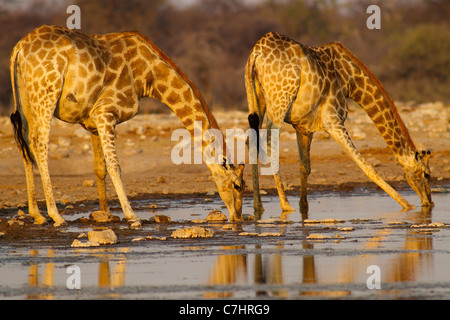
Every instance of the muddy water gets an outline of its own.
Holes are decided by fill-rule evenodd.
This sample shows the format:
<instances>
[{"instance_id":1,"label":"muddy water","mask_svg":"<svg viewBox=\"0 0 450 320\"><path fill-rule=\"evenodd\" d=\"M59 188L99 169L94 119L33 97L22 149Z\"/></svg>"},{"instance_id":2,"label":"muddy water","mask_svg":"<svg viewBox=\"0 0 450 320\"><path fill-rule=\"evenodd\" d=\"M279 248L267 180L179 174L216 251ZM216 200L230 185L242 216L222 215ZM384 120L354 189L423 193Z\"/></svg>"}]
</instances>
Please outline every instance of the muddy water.
<instances>
[{"instance_id":1,"label":"muddy water","mask_svg":"<svg viewBox=\"0 0 450 320\"><path fill-rule=\"evenodd\" d=\"M213 298L288 298L292 299L325 298L375 299L380 298L450 298L450 193L434 193L435 207L430 211L415 210L406 212L399 211L396 203L390 198L381 194L360 191L342 196L335 194L318 194L310 197L310 215L304 218L297 212L282 215L277 197L264 196L263 223L247 221L224 230L223 223L199 225L216 232L211 239L173 239L169 236L174 230L192 225L191 220L205 218L211 209L221 209L221 202L217 200L207 202L203 199L137 201L132 205L143 220L157 213L169 216L173 222L169 224L144 224L141 230L127 233L118 233L119 242L114 245L91 248L70 248L71 241L60 242L56 245L39 245L39 241L20 243L3 243L0 247L0 299L45 299L166 298L170 299ZM88 208L77 208L76 213L66 216L69 224L62 232L68 235L92 230L69 222L82 216L88 217ZM72 265L78 266L81 289L69 289L67 283L75 273L69 272ZM164 240L132 241L136 236L168 237ZM413 225L434 223L436 221L449 226L412 228ZM244 204L244 213L252 213L252 199L247 198ZM243 236L242 232L273 234L267 237ZM410 194L405 197L414 204L418 201L417 195ZM314 233L328 238L320 240L309 239ZM325 223L322 219L338 219L331 223ZM303 223L306 218L320 223ZM149 204L156 204L158 209L149 209ZM120 224L119 231L127 228L126 224ZM296 204L296 198L290 198L291 204Z\"/></svg>"}]
</instances>

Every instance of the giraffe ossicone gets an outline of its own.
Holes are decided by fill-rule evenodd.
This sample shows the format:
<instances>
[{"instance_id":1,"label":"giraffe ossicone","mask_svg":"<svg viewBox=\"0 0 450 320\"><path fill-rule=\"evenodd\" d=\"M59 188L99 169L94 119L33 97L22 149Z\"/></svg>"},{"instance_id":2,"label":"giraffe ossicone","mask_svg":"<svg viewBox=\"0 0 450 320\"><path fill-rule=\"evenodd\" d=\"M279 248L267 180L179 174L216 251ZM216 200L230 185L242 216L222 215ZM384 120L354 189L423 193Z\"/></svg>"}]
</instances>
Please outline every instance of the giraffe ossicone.
<instances>
[{"instance_id":1,"label":"giraffe ossicone","mask_svg":"<svg viewBox=\"0 0 450 320\"><path fill-rule=\"evenodd\" d=\"M432 206L430 187L430 170L428 164L429 152L416 153L416 148L393 102L381 83L371 71L355 56L339 42L334 42L317 47L306 46L275 32L270 32L257 41L251 52L246 65L245 80L249 111L249 125L256 130L262 127L263 118L267 115L267 128L277 128L279 133L283 122L291 124L296 131L300 163L301 186L300 191L300 212L308 213L307 188L307 179L311 171L310 156L310 146L315 131L326 131L333 138L370 179L383 189L405 209L410 209L414 207L380 177L376 171L363 157L355 147L344 125L348 112L346 98L350 98L359 104L369 116L403 168L407 182L420 197L422 206ZM259 190L258 164L253 164L252 168L255 211L263 211ZM279 170L274 175L282 210L293 210L286 197Z\"/></svg>"},{"instance_id":2,"label":"giraffe ossicone","mask_svg":"<svg viewBox=\"0 0 450 320\"><path fill-rule=\"evenodd\" d=\"M10 68L15 110L11 117L15 130L15 135L24 162L27 184L29 212L38 224L46 222L37 206L33 173L33 163L38 166L42 180L48 213L58 226L64 222L56 206L48 169L48 146L51 124L53 116L68 123L79 124L91 133L94 157L94 171L96 176L101 210L108 211L105 186L106 173L110 175L125 216L129 222L140 222L139 217L133 212L122 183L115 142L115 126L137 115L140 98L152 97L167 105L181 121L186 129L193 135L195 120L202 123L202 130L215 129L220 130L206 103L196 87L183 71L163 52L139 32L127 32L99 35L89 34L56 26L45 25L35 29L18 42L11 53ZM230 220L242 220L243 166L214 164L208 165L219 193L230 213Z\"/></svg>"}]
</instances>

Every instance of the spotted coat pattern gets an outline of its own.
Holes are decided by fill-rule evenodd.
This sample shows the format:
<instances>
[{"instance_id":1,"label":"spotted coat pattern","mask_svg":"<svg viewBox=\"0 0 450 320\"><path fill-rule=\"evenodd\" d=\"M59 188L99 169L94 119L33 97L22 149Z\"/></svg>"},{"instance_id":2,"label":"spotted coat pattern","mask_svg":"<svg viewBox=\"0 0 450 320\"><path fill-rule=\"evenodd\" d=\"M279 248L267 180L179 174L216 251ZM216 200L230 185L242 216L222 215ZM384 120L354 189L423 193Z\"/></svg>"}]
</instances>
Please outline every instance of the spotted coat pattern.
<instances>
[{"instance_id":1,"label":"spotted coat pattern","mask_svg":"<svg viewBox=\"0 0 450 320\"><path fill-rule=\"evenodd\" d=\"M307 178L310 172L310 146L314 132L319 130L328 132L358 165L370 179L376 183L405 208L413 207L378 175L374 168L365 160L353 144L344 125L348 112L347 98L354 100L364 109L375 125L403 168L408 182L421 198L423 205L432 205L429 186L430 176L427 160L430 152L423 152L418 156L413 142L394 104L381 83L369 69L341 43L334 42L317 47L306 46L278 33L270 32L261 38L255 45L251 52L246 66L245 79L250 116L248 121L258 115L260 125L267 114L267 127L280 129L284 122L291 124L296 130L300 158L301 190L300 210L306 213L308 209L306 195ZM274 173L274 177L280 197L281 206L285 210L292 210L284 192L279 171ZM254 207L258 210L262 208L260 200L257 165L253 168L254 188Z\"/></svg>"},{"instance_id":2,"label":"spotted coat pattern","mask_svg":"<svg viewBox=\"0 0 450 320\"><path fill-rule=\"evenodd\" d=\"M15 112L11 117L15 126L19 144L22 148L27 180L29 211L38 224L46 221L38 210L34 193L32 162L36 162L40 170L49 214L58 225L64 222L55 205L48 169L48 141L53 116L65 122L79 124L91 133L94 155L94 169L97 178L101 210L108 211L105 189L105 175L109 172L126 218L131 222L140 221L131 208L120 178L120 168L115 145L115 126L134 117L138 112L140 98L153 97L170 107L192 135L195 121L201 122L202 130L219 129L216 121L196 87L169 57L139 32L128 32L94 35L55 26L46 26L36 28L17 43L11 54L11 77L15 100ZM242 168L213 164L208 166L221 196L230 212L232 218L239 219L242 193L235 190L242 188ZM207 145L203 142L202 149Z\"/></svg>"}]
</instances>

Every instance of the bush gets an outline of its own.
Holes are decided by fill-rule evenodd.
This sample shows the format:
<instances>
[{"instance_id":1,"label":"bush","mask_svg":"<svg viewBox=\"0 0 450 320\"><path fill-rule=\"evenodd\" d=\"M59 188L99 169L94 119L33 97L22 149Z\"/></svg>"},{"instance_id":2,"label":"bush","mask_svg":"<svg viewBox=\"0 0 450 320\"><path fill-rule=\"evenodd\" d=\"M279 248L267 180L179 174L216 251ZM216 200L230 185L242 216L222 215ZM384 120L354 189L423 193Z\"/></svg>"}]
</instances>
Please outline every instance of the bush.
<instances>
[{"instance_id":1,"label":"bush","mask_svg":"<svg viewBox=\"0 0 450 320\"><path fill-rule=\"evenodd\" d=\"M392 83L395 91L394 95L396 99L407 100L415 100L419 102L442 99L446 100L450 99L450 93L448 89L450 81L450 34L445 26L427 24L423 24L395 35L394 40L395 47L390 52L385 59L384 63L386 66L382 75L384 79Z\"/></svg>"}]
</instances>

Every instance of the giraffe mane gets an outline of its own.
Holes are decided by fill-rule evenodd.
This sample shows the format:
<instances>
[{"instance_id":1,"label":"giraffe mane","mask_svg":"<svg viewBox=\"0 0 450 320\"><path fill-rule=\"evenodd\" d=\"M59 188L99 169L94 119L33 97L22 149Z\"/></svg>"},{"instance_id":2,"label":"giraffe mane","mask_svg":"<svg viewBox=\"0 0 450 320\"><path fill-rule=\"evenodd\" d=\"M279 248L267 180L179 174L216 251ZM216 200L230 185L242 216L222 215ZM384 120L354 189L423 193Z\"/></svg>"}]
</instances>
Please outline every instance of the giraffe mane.
<instances>
[{"instance_id":1,"label":"giraffe mane","mask_svg":"<svg viewBox=\"0 0 450 320\"><path fill-rule=\"evenodd\" d=\"M362 72L366 74L376 87L378 88L393 114L395 119L406 139L413 151L417 151L415 145L410 136L409 132L400 115L397 108L389 95L382 84L376 76L368 69L366 65L347 48L339 42L332 42L331 45L339 48L341 52L345 53L351 60Z\"/></svg>"},{"instance_id":2,"label":"giraffe mane","mask_svg":"<svg viewBox=\"0 0 450 320\"><path fill-rule=\"evenodd\" d=\"M132 35L136 36L140 38L164 61L177 72L182 79L190 86L198 100L199 100L210 124L213 129L220 129L217 122L215 118L210 111L208 105L204 99L196 86L185 73L184 71L180 69L174 61L164 52L145 36L137 31L132 31L130 32L126 32Z\"/></svg>"}]
</instances>

